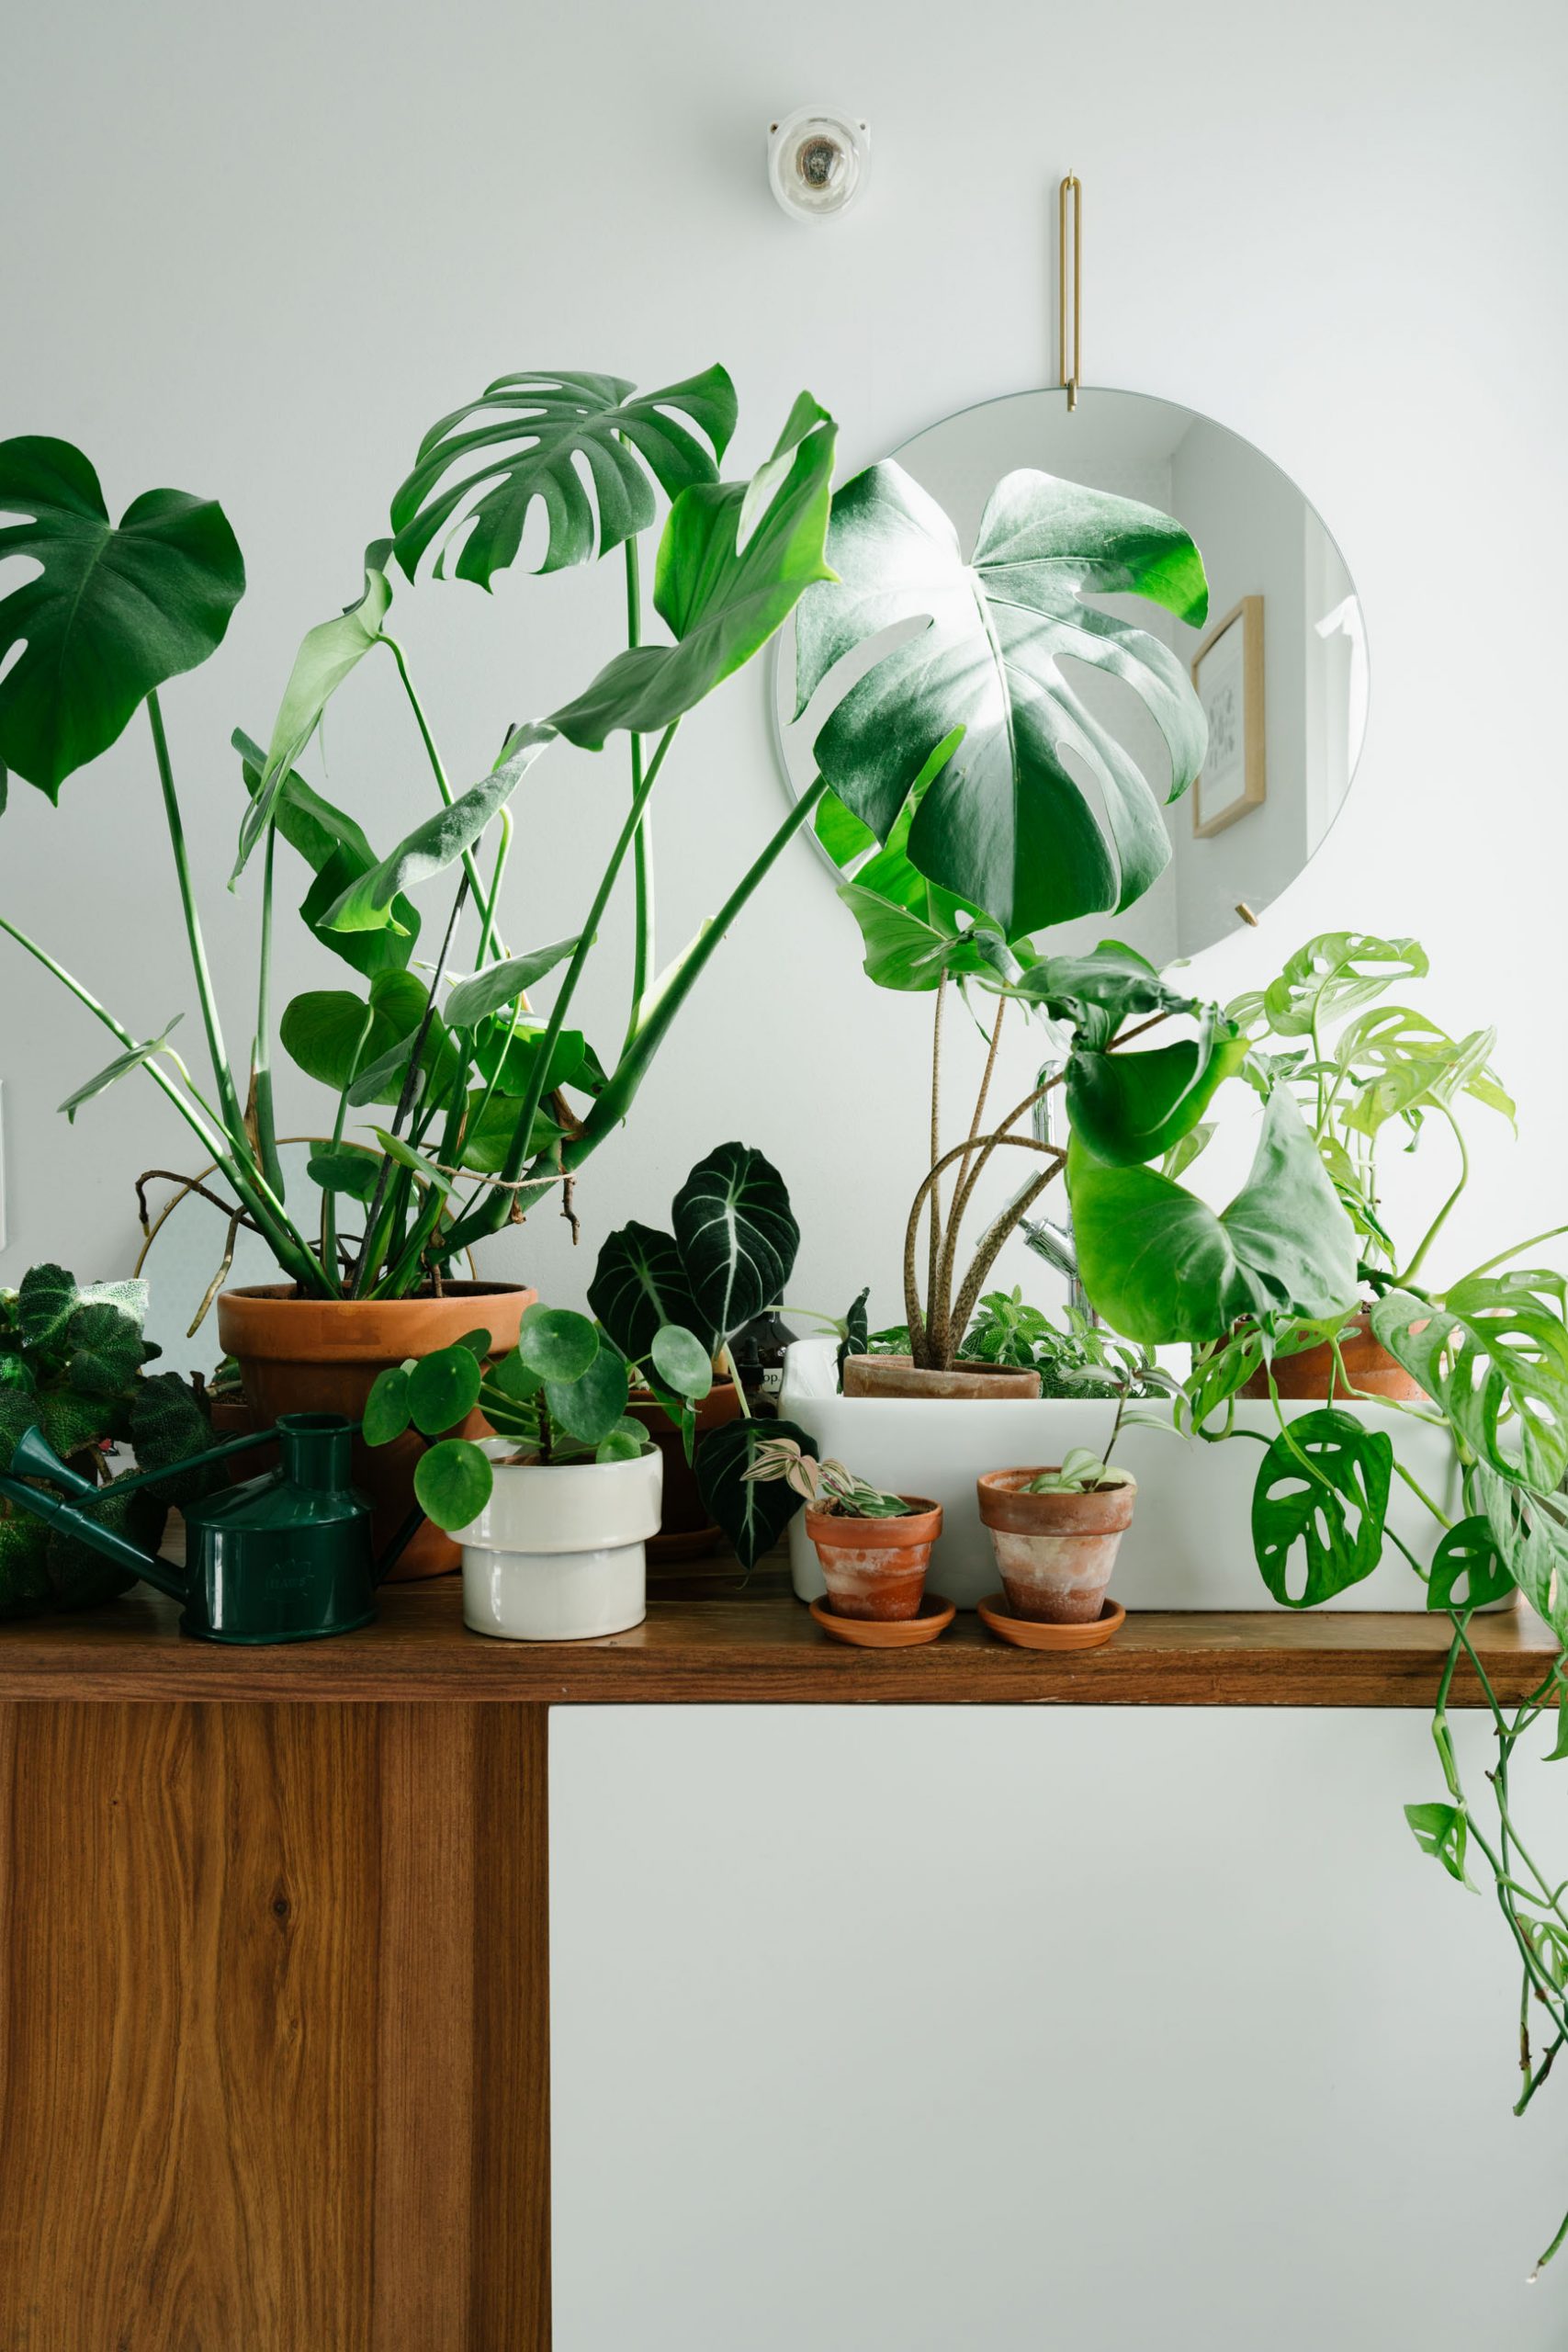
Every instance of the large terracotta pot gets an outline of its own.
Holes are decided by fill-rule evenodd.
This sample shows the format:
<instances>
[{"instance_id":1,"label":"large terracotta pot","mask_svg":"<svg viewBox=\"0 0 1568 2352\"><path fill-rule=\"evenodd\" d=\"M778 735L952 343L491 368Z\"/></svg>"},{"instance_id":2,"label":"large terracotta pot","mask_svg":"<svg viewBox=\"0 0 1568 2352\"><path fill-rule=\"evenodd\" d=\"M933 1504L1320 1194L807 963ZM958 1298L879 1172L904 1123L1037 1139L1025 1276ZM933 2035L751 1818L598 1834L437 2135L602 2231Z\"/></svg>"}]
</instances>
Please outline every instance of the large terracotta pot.
<instances>
[{"instance_id":1,"label":"large terracotta pot","mask_svg":"<svg viewBox=\"0 0 1568 2352\"><path fill-rule=\"evenodd\" d=\"M648 1544L649 1557L655 1564L705 1555L717 1549L722 1532L710 1521L700 1494L694 1467L686 1461L681 1432L653 1398L632 1396L627 1411L645 1427L663 1459L663 1487L660 1531ZM719 1379L696 1408L696 1435L698 1443L707 1431L739 1418L740 1403L734 1380Z\"/></svg>"},{"instance_id":2,"label":"large terracotta pot","mask_svg":"<svg viewBox=\"0 0 1568 2352\"><path fill-rule=\"evenodd\" d=\"M857 1354L846 1357L842 1373L842 1394L848 1397L1003 1398L1039 1398L1042 1380L1037 1370L961 1360L946 1371L915 1366L910 1356Z\"/></svg>"},{"instance_id":3,"label":"large terracotta pot","mask_svg":"<svg viewBox=\"0 0 1568 2352\"><path fill-rule=\"evenodd\" d=\"M1372 1336L1369 1313L1361 1309L1338 1343L1347 1378L1354 1390L1374 1396L1404 1402L1417 1401L1424 1396L1419 1385ZM1276 1361L1273 1367L1275 1386L1281 1399L1329 1401L1347 1393L1337 1373L1332 1347L1324 1343ZM1268 1400L1269 1391L1267 1373L1261 1368L1245 1384L1240 1394L1250 1400Z\"/></svg>"},{"instance_id":4,"label":"large terracotta pot","mask_svg":"<svg viewBox=\"0 0 1568 2352\"><path fill-rule=\"evenodd\" d=\"M497 1356L515 1347L522 1314L537 1298L536 1291L517 1285L462 1283L447 1284L442 1294L399 1300L323 1300L300 1297L289 1283L224 1292L217 1301L220 1346L239 1364L247 1406L260 1427L274 1422L284 1413L330 1411L358 1420L376 1376L387 1367L452 1344L476 1328L489 1329ZM425 1442L412 1432L387 1446L370 1450L355 1439L352 1476L373 1506L372 1539L378 1555L391 1541L413 1507L412 1476ZM422 1526L390 1574L393 1581L440 1576L460 1566L460 1547L428 1521ZM457 1433L471 1437L489 1434L489 1426L476 1410Z\"/></svg>"}]
</instances>

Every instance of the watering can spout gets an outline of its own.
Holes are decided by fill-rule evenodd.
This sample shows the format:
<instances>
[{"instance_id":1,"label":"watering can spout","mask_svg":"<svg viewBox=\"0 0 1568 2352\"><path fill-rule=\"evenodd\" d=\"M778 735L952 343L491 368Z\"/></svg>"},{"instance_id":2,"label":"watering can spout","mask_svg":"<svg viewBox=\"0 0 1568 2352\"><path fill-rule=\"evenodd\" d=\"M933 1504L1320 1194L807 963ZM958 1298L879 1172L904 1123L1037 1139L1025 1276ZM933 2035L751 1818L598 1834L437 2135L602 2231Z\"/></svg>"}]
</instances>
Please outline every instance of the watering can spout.
<instances>
[{"instance_id":1,"label":"watering can spout","mask_svg":"<svg viewBox=\"0 0 1568 2352\"><path fill-rule=\"evenodd\" d=\"M186 1599L186 1578L179 1567L152 1555L96 1519L88 1505L105 1490L67 1466L36 1425L26 1431L14 1447L10 1475L0 1476L0 1498L41 1519L61 1532L73 1536L177 1601ZM59 1492L51 1492L29 1480L43 1480Z\"/></svg>"}]
</instances>

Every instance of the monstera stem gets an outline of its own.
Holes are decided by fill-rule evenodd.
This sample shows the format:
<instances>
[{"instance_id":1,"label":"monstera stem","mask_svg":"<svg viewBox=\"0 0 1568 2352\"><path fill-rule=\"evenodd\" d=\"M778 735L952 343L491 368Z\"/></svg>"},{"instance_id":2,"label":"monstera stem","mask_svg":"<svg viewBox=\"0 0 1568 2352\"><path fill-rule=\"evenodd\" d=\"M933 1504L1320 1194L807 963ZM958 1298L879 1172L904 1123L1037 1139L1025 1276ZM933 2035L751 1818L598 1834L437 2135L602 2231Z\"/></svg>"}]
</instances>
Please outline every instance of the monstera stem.
<instances>
[{"instance_id":1,"label":"monstera stem","mask_svg":"<svg viewBox=\"0 0 1568 2352\"><path fill-rule=\"evenodd\" d=\"M281 1265L307 1295L336 1295L336 1283L320 1268L309 1245L250 1160L236 1154L221 1125L184 1095L153 1057L141 1064L198 1138L254 1218ZM129 1051L135 1051L138 1041L80 981L20 929L0 915L0 928L62 984Z\"/></svg>"},{"instance_id":2,"label":"monstera stem","mask_svg":"<svg viewBox=\"0 0 1568 2352\"><path fill-rule=\"evenodd\" d=\"M224 1047L219 1013L193 889L182 821L157 692L148 694L147 706L190 953L222 1117L236 1150L248 1148L248 1132Z\"/></svg>"},{"instance_id":3,"label":"monstera stem","mask_svg":"<svg viewBox=\"0 0 1568 2352\"><path fill-rule=\"evenodd\" d=\"M280 1199L285 1197L285 1183L276 1144L270 1046L270 1001L276 825L270 821L266 829L259 953L256 1026L252 1057L252 1106L254 1124L254 1139L265 1177Z\"/></svg>"},{"instance_id":4,"label":"monstera stem","mask_svg":"<svg viewBox=\"0 0 1568 2352\"><path fill-rule=\"evenodd\" d=\"M443 804L449 808L453 806L454 794L432 731L412 680L400 645L390 635L381 631L379 639L392 652L403 689L416 723ZM506 951L495 932L495 907L491 894L486 893L471 847L462 852L462 864L471 896L491 937L497 960L504 960Z\"/></svg>"},{"instance_id":5,"label":"monstera stem","mask_svg":"<svg viewBox=\"0 0 1568 2352\"><path fill-rule=\"evenodd\" d=\"M634 1034L642 1003L649 988L654 963L655 915L650 810L645 804L633 842L635 907L634 964L627 1039ZM635 533L625 541L627 646L634 650L640 643L640 587L637 543ZM643 739L637 732L628 734L633 802L641 795L643 781Z\"/></svg>"}]
</instances>

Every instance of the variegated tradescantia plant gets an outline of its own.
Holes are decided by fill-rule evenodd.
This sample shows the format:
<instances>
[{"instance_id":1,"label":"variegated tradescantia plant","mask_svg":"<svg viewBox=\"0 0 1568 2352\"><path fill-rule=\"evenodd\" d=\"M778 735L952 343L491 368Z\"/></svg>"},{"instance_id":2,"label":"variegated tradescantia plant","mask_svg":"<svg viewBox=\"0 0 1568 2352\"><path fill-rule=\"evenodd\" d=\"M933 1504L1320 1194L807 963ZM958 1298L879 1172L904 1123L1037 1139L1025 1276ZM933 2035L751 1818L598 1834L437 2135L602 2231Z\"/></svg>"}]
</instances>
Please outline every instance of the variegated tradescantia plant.
<instances>
[{"instance_id":1,"label":"variegated tradescantia plant","mask_svg":"<svg viewBox=\"0 0 1568 2352\"><path fill-rule=\"evenodd\" d=\"M243 799L232 881L260 868L261 942L250 1052L231 1057L208 965L160 690L218 650L245 582L240 549L218 503L161 490L136 500L115 526L87 458L62 441L28 436L0 444L1 549L36 561L39 574L0 599L0 763L51 797L145 710L212 1078L196 1076L164 1025L134 1033L6 911L0 928L59 979L116 1039L116 1057L62 1103L72 1114L130 1071L144 1069L193 1133L233 1223L259 1232L300 1293L323 1298L405 1296L429 1283L475 1242L562 1185L623 1122L668 1031L727 933L815 805L794 810L752 859L713 917L661 969L655 939L650 801L683 717L762 649L810 584L831 578L824 552L837 428L808 394L797 399L770 455L748 481L720 478L738 413L730 378L719 368L646 393L618 377L529 371L504 377L432 428L391 504L392 535L366 550L361 593L302 640L266 744L235 731ZM412 582L422 567L487 589L521 558L536 515L544 572L618 554L626 574L626 643L580 692L506 736L489 772L455 789L390 622L394 564ZM552 942L516 952L505 942L502 901L515 790L558 741L599 751L615 732L626 739L628 778L597 887ZM411 738L431 775L433 812L385 854L299 772L330 703L367 661L391 665L408 701ZM635 876L631 1002L619 1050L601 1057L570 1017L620 873ZM301 917L317 942L349 968L344 984L273 1002L273 910L291 857L306 869ZM331 1097L309 1170L316 1197L289 1200L277 1149L273 1068L277 1046ZM638 551L663 502L649 630ZM436 928L417 967L422 897L434 885L446 894ZM533 1001L547 981L554 994L547 1014Z\"/></svg>"}]
</instances>

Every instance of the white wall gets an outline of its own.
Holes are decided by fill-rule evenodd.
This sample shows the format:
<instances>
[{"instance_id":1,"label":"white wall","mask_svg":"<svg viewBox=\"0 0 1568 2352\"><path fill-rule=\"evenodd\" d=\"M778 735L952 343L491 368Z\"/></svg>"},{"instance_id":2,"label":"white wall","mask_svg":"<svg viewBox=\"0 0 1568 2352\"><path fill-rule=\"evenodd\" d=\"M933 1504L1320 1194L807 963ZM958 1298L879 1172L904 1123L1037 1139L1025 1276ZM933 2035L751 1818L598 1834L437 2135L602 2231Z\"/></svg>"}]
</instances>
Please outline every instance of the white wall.
<instances>
[{"instance_id":1,"label":"white wall","mask_svg":"<svg viewBox=\"0 0 1568 2352\"><path fill-rule=\"evenodd\" d=\"M266 724L301 630L354 592L359 548L377 529L421 430L513 366L589 365L657 383L722 356L744 405L739 458L760 456L803 382L841 416L852 467L947 410L1042 379L1050 368L1051 189L1065 168L1087 191L1086 354L1091 377L1183 401L1235 426L1300 481L1338 537L1365 602L1374 664L1371 738L1348 811L1306 877L1200 976L1221 995L1249 983L1329 924L1417 933L1433 952L1438 1014L1498 1021L1522 1143L1482 1127L1454 1263L1562 1215L1559 969L1564 798L1556 765L1562 537L1565 25L1553 0L1330 0L1309 15L1223 0L952 11L873 1L720 7L715 0L573 10L161 0L13 10L6 28L0 426L78 440L117 507L170 481L222 497L245 548L253 583L221 656L169 692L216 964L243 1032L254 899L223 899L237 792L228 731ZM932 1769L952 1732L922 1716L897 1730L921 1759L918 1805L836 1818L833 1772L871 1772L888 1729L861 1716L754 1761L757 1799L826 1865L798 1877L779 1849L780 1904L727 1968L750 1962L754 2004L735 2046L716 2048L689 1917L728 1865L722 1843L694 1849L678 1778L647 1821L637 1910L603 1862L605 1806L634 1767L637 1721L582 1720L562 1751L564 1947L691 1952L684 2097L703 2118L737 2116L733 2170L761 2167L776 2193L761 2297L785 2261L833 2290L882 2294L882 2341L932 2342L919 2316L974 2233L941 2241L895 2285L870 2250L824 2270L822 2183L795 2174L787 2195L768 2150L770 2082L726 2108L736 2066L761 2068L781 1996L820 2008L823 1973L795 1980L767 1939L792 1903L828 1952L870 1848L887 1908L861 1923L857 1968L899 1972L925 1928L897 1894L904 1871L963 1854L977 1805L1012 1803L1030 1838L1080 1758L1081 1817L1108 1837L1136 1798L1168 1816L1183 1960L1172 1998L1211 2019L1210 1976L1280 1959L1257 1907L1226 1901L1223 1854L1252 1860L1276 1822L1265 1738L1279 1726L1207 1721L1152 1758L1131 1719L963 1718L975 1756L952 1780ZM1510 1977L1498 1928L1404 1849L1397 1804L1429 1790L1430 1768L1410 1721L1386 1753L1365 1724L1367 1775L1358 1797L1325 1778L1347 1882L1308 1876L1314 1827L1287 1851L1289 2003L1257 2029L1257 2071L1286 2062L1297 2196L1333 2190L1316 2258L1343 2294L1338 2341L1395 2341L1365 2316L1415 2295L1426 2342L1528 2347L1561 2285L1520 2297L1521 2234L1532 2246L1563 2177L1554 2124L1481 2131L1502 2113ZM581 1187L588 1244L623 1215L654 1216L699 1148L738 1130L784 1166L807 1230L797 1295L833 1307L870 1275L890 1312L903 1204L919 1168L925 1008L867 988L855 938L803 848L776 876L666 1054L633 1125ZM143 1035L187 1000L178 920L141 730L68 786L57 818L26 786L0 826L0 891ZM73 1132L51 1107L107 1057L101 1035L9 950L0 961L10 1238L0 1278L53 1253L86 1274L123 1265L134 1238L130 1178L185 1147L149 1088L85 1113ZM1059 1996L1048 1928L1065 1897L999 1849L979 1877L937 1877L934 1906L964 1924L964 1995L950 2003L951 2032L979 2036L948 2156L895 2049L823 2080L825 2172L842 2130L863 2159L960 2165L970 2199L993 2183L990 2117L1018 2116L1000 2003ZM1067 2113L1111 2082L1124 2138L1101 2147L1121 2301L1072 2342L1116 2346L1170 2333L1172 2278L1207 2276L1206 2342L1251 2352L1262 2309L1167 2224L1200 2211L1163 2040L1065 2060ZM551 706L614 642L620 585L609 572L432 594L399 606L454 768L466 780L512 720ZM667 853L662 919L671 944L711 910L777 815L760 677L732 688L688 728L659 833ZM581 906L626 791L616 755L537 769L521 801L509 917L520 939L559 935ZM635 2188L654 2219L679 2216L684 2187L643 2136L636 2089L588 2066L596 2020L562 2004L566 2210L581 2216L595 2166L608 2182L600 2219L612 2250ZM763 186L762 135L773 114L808 96L842 96L874 124L871 192L849 220L813 234L777 213ZM425 786L388 676L356 689L333 725L334 786L389 841L423 806ZM1430 1987L1429 2030L1302 2067L1291 2052L1320 1972L1377 1964L1337 2015ZM1190 2164L1217 2213L1258 2209L1257 2091L1191 2117ZM1050 2287L1028 2249L989 2245L985 2324L968 2340L1032 2343L1051 2329ZM561 1296L581 1286L558 1219L536 1219L489 1254ZM581 2233L562 2245L571 2352L609 2352ZM1399 2184L1447 2131L1441 2192L1456 2227L1436 2241ZM1337 1728L1314 1718L1280 1768L1298 1813L1307 1774L1330 1773ZM1226 1759L1199 1813L1170 1815L1201 1740ZM1388 2198L1375 2228L1333 2188L1342 2166ZM693 2346L768 2340L739 2304ZM1303 2290L1296 2258L1257 2279L1286 2310ZM290 947L287 985L329 984L335 967ZM1475 2245L1461 2227L1489 2177L1506 2178ZM592 1027L614 1030L625 964L596 989ZM1422 2267L1463 2256L1450 2299ZM1168 2153L1169 2182L1143 2162L1151 2132Z\"/></svg>"}]
</instances>

